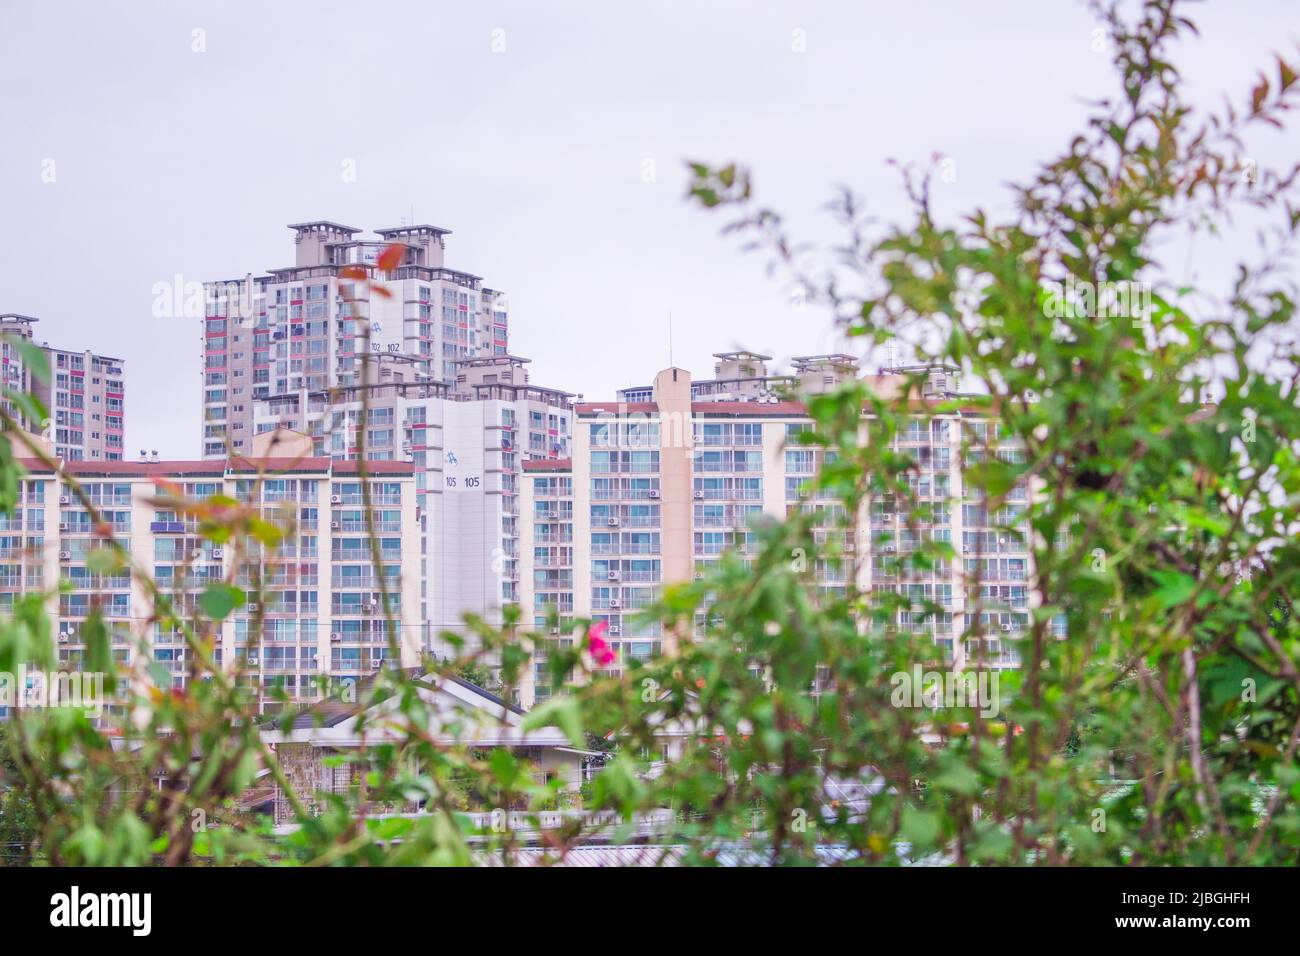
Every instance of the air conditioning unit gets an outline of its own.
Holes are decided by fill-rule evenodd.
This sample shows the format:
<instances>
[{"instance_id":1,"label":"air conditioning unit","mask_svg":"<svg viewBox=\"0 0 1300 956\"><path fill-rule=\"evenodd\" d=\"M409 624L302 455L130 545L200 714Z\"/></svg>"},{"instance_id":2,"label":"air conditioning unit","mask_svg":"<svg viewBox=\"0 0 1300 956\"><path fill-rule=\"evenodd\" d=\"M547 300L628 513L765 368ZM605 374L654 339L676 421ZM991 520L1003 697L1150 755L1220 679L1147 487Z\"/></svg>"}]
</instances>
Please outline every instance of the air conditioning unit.
<instances>
[{"instance_id":1,"label":"air conditioning unit","mask_svg":"<svg viewBox=\"0 0 1300 956\"><path fill-rule=\"evenodd\" d=\"M70 639L70 635L66 632L61 632L58 636L58 643L63 644L68 643Z\"/></svg>"},{"instance_id":2,"label":"air conditioning unit","mask_svg":"<svg viewBox=\"0 0 1300 956\"><path fill-rule=\"evenodd\" d=\"M342 495L330 495L330 504L342 504Z\"/></svg>"},{"instance_id":3,"label":"air conditioning unit","mask_svg":"<svg viewBox=\"0 0 1300 956\"><path fill-rule=\"evenodd\" d=\"M608 526L613 527L617 527L619 523L618 518L610 517L607 522Z\"/></svg>"},{"instance_id":4,"label":"air conditioning unit","mask_svg":"<svg viewBox=\"0 0 1300 956\"><path fill-rule=\"evenodd\" d=\"M68 523L59 523L59 531L63 533L67 533L69 531L70 527Z\"/></svg>"},{"instance_id":5,"label":"air conditioning unit","mask_svg":"<svg viewBox=\"0 0 1300 956\"><path fill-rule=\"evenodd\" d=\"M559 635L560 631L560 627L554 627L550 629L550 634L555 635Z\"/></svg>"},{"instance_id":6,"label":"air conditioning unit","mask_svg":"<svg viewBox=\"0 0 1300 956\"><path fill-rule=\"evenodd\" d=\"M702 500L704 497L704 493L701 491L695 491L693 494L693 498L696 500Z\"/></svg>"},{"instance_id":7,"label":"air conditioning unit","mask_svg":"<svg viewBox=\"0 0 1300 956\"><path fill-rule=\"evenodd\" d=\"M885 553L891 554L896 552L896 547L892 544L888 544L890 545L885 545L883 549Z\"/></svg>"},{"instance_id":8,"label":"air conditioning unit","mask_svg":"<svg viewBox=\"0 0 1300 956\"><path fill-rule=\"evenodd\" d=\"M62 494L59 498L59 503L62 505L70 504L71 500L70 496L66 494Z\"/></svg>"},{"instance_id":9,"label":"air conditioning unit","mask_svg":"<svg viewBox=\"0 0 1300 956\"><path fill-rule=\"evenodd\" d=\"M648 496L652 499L658 499L660 496L660 491L656 489L651 489Z\"/></svg>"},{"instance_id":10,"label":"air conditioning unit","mask_svg":"<svg viewBox=\"0 0 1300 956\"><path fill-rule=\"evenodd\" d=\"M621 634L621 625L610 625L609 630L610 635L617 635Z\"/></svg>"},{"instance_id":11,"label":"air conditioning unit","mask_svg":"<svg viewBox=\"0 0 1300 956\"><path fill-rule=\"evenodd\" d=\"M184 647L176 650L175 660L179 661L183 661L185 658L185 652Z\"/></svg>"},{"instance_id":12,"label":"air conditioning unit","mask_svg":"<svg viewBox=\"0 0 1300 956\"><path fill-rule=\"evenodd\" d=\"M619 580L619 572L615 571L608 571L608 580L613 581Z\"/></svg>"},{"instance_id":13,"label":"air conditioning unit","mask_svg":"<svg viewBox=\"0 0 1300 956\"><path fill-rule=\"evenodd\" d=\"M612 609L617 609L621 607L620 599L614 598L609 600L609 607Z\"/></svg>"},{"instance_id":14,"label":"air conditioning unit","mask_svg":"<svg viewBox=\"0 0 1300 956\"><path fill-rule=\"evenodd\" d=\"M59 552L59 560L64 561L70 561L72 556L70 551L63 550Z\"/></svg>"},{"instance_id":15,"label":"air conditioning unit","mask_svg":"<svg viewBox=\"0 0 1300 956\"><path fill-rule=\"evenodd\" d=\"M257 666L259 662L258 656L254 654L247 657L246 662L249 666Z\"/></svg>"},{"instance_id":16,"label":"air conditioning unit","mask_svg":"<svg viewBox=\"0 0 1300 956\"><path fill-rule=\"evenodd\" d=\"M259 609L259 604L255 602L249 602L246 606L246 611L249 613L256 613Z\"/></svg>"},{"instance_id":17,"label":"air conditioning unit","mask_svg":"<svg viewBox=\"0 0 1300 956\"><path fill-rule=\"evenodd\" d=\"M696 571L694 575L695 580L701 580L705 577L704 572L700 571Z\"/></svg>"},{"instance_id":18,"label":"air conditioning unit","mask_svg":"<svg viewBox=\"0 0 1300 956\"><path fill-rule=\"evenodd\" d=\"M1008 624L1001 624L1001 631L1005 633L1009 633L1013 631L1012 625Z\"/></svg>"},{"instance_id":19,"label":"air conditioning unit","mask_svg":"<svg viewBox=\"0 0 1300 956\"><path fill-rule=\"evenodd\" d=\"M211 556L213 560L219 560L223 559L224 553L223 549L219 548L214 548L211 552Z\"/></svg>"},{"instance_id":20,"label":"air conditioning unit","mask_svg":"<svg viewBox=\"0 0 1300 956\"><path fill-rule=\"evenodd\" d=\"M331 642L342 642L342 635L338 632L331 632L330 637Z\"/></svg>"},{"instance_id":21,"label":"air conditioning unit","mask_svg":"<svg viewBox=\"0 0 1300 956\"><path fill-rule=\"evenodd\" d=\"M340 522L336 521L331 521L330 526L331 530L340 530Z\"/></svg>"},{"instance_id":22,"label":"air conditioning unit","mask_svg":"<svg viewBox=\"0 0 1300 956\"><path fill-rule=\"evenodd\" d=\"M371 661L371 665L372 669L379 669L382 665L382 659L378 658L373 658Z\"/></svg>"}]
</instances>

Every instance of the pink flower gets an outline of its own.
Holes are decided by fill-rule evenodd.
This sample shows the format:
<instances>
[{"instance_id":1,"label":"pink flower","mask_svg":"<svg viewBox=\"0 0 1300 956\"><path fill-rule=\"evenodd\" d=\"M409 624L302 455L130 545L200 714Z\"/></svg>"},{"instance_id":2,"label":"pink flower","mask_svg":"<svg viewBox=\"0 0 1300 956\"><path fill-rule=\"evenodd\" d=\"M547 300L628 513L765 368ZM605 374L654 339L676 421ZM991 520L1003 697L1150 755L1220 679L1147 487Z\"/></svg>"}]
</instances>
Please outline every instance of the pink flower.
<instances>
[{"instance_id":1,"label":"pink flower","mask_svg":"<svg viewBox=\"0 0 1300 956\"><path fill-rule=\"evenodd\" d=\"M616 661L616 654L605 639L608 632L608 622L601 621L592 624L587 633L587 649L593 659L598 666L608 666Z\"/></svg>"}]
</instances>

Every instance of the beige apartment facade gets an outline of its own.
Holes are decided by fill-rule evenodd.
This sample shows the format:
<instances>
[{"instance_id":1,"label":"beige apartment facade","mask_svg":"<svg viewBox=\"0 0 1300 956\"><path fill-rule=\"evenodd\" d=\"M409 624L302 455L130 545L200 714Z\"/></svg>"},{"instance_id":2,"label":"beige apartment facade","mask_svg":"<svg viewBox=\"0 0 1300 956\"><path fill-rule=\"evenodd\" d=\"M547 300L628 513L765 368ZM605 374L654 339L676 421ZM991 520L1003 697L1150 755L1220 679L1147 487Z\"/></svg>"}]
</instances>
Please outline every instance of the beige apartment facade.
<instances>
[{"instance_id":1,"label":"beige apartment facade","mask_svg":"<svg viewBox=\"0 0 1300 956\"><path fill-rule=\"evenodd\" d=\"M84 670L87 647L82 627L96 608L108 625L115 662L143 682L160 669L170 675L172 688L183 689L192 678L193 659L180 631L158 622L155 601L143 577L126 568L114 573L98 572L90 554L103 548L103 534L110 530L184 615L205 587L223 580L237 585L247 597L221 624L212 650L217 663L235 673L260 703L270 706L276 686L296 700L313 700L340 681L360 681L386 665L419 666L420 657L418 526L413 472L408 463L376 463L368 469L375 532L380 540L382 575L373 567L358 465L305 456L221 461L64 462L59 476L40 462L28 459L15 515L0 518L0 607L11 607L20 594L42 593L54 620L60 668ZM205 500L218 495L233 499L284 531L283 541L271 548L250 538L217 545L199 535L196 516L165 505L170 498ZM382 595L386 588L398 640L398 661L391 652ZM99 519L67 482L70 477L79 485Z\"/></svg>"},{"instance_id":2,"label":"beige apartment facade","mask_svg":"<svg viewBox=\"0 0 1300 956\"><path fill-rule=\"evenodd\" d=\"M897 627L931 635L938 653L959 668L976 659L995 667L1018 667L1018 639L1028 627L1033 598L1029 590L1030 558L1023 518L1028 489L1015 488L1000 512L990 514L978 492L963 483L964 464L984 446L1010 459L1023 453L972 409L935 412L922 406L894 441L919 463L909 480L914 497L930 506L926 521L909 520L904 503L889 496L867 502L859 515L841 516L842 504L807 488L822 465L822 450L799 444L794 436L813 425L802 402L782 399L778 388L758 387L748 375L744 392L712 382L694 383L684 369L665 369L650 387L621 393L641 400L576 404L572 461L528 463L522 488L521 597L525 621L542 628L558 613L558 635L568 639L572 618L603 622L618 659L608 670L616 674L627 660L665 651L659 626L636 615L670 584L700 577L727 551L747 560L756 547L751 525L764 516L779 520L798 508L831 511L822 539L834 537L846 560L817 564L818 586L827 592L843 591L851 578L863 593L894 591L938 607L940 612L900 611ZM795 373L805 391L822 391L859 372L851 357L835 355L800 358ZM957 558L926 570L899 567L898 560L926 540L949 541ZM955 398L953 369L928 371L922 402ZM915 368L865 379L881 395L897 395L915 381ZM966 631L981 633L979 648Z\"/></svg>"}]
</instances>

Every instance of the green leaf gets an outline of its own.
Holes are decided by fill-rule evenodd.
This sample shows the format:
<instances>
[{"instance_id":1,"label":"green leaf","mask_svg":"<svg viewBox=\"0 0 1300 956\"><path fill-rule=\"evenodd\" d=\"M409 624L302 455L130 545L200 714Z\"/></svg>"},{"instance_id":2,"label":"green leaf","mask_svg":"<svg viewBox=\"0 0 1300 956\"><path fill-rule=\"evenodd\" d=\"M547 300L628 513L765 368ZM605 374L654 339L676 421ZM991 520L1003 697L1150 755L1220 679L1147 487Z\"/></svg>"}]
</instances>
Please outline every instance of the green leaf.
<instances>
[{"instance_id":1,"label":"green leaf","mask_svg":"<svg viewBox=\"0 0 1300 956\"><path fill-rule=\"evenodd\" d=\"M49 418L48 412L35 396L6 387L3 391L3 396L18 409L26 420L29 429L42 429ZM25 453L30 454L27 449L20 446L19 454Z\"/></svg>"},{"instance_id":2,"label":"green leaf","mask_svg":"<svg viewBox=\"0 0 1300 956\"><path fill-rule=\"evenodd\" d=\"M964 764L953 764L935 778L935 786L966 796L972 796L978 791L979 778L976 772L970 767Z\"/></svg>"},{"instance_id":3,"label":"green leaf","mask_svg":"<svg viewBox=\"0 0 1300 956\"><path fill-rule=\"evenodd\" d=\"M921 810L910 805L904 808L901 817L901 833L912 844L913 848L926 848L933 846L939 834L941 825L939 815L933 812Z\"/></svg>"},{"instance_id":4,"label":"green leaf","mask_svg":"<svg viewBox=\"0 0 1300 956\"><path fill-rule=\"evenodd\" d=\"M550 726L557 726L564 731L573 747L585 747L580 701L570 697L551 700L529 712L523 722L523 729L530 730Z\"/></svg>"},{"instance_id":5,"label":"green leaf","mask_svg":"<svg viewBox=\"0 0 1300 956\"><path fill-rule=\"evenodd\" d=\"M33 341L24 337L7 335L2 338L13 345L30 374L43 383L49 383L51 376L51 371L48 356L44 350Z\"/></svg>"},{"instance_id":6,"label":"green leaf","mask_svg":"<svg viewBox=\"0 0 1300 956\"><path fill-rule=\"evenodd\" d=\"M215 583L209 585L199 597L199 605L204 614L214 621L221 621L231 613L235 607L244 602L245 598L245 592L239 588L225 583Z\"/></svg>"},{"instance_id":7,"label":"green leaf","mask_svg":"<svg viewBox=\"0 0 1300 956\"><path fill-rule=\"evenodd\" d=\"M93 574L111 574L121 570L124 565L124 558L116 549L106 547L93 549L86 554L86 566Z\"/></svg>"},{"instance_id":8,"label":"green leaf","mask_svg":"<svg viewBox=\"0 0 1300 956\"><path fill-rule=\"evenodd\" d=\"M1196 588L1196 580L1184 573L1170 570L1158 570L1152 572L1152 577L1156 579L1158 587L1155 593L1161 607L1167 609L1184 603L1189 600Z\"/></svg>"}]
</instances>

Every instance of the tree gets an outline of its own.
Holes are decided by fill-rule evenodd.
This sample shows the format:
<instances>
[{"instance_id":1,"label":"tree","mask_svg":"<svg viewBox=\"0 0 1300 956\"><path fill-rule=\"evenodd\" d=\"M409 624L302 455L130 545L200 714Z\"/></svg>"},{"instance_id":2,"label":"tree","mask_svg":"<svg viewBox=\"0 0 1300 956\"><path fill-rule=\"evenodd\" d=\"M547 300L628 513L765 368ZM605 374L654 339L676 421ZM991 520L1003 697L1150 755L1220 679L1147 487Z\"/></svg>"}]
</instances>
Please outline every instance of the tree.
<instances>
[{"instance_id":1,"label":"tree","mask_svg":"<svg viewBox=\"0 0 1300 956\"><path fill-rule=\"evenodd\" d=\"M38 855L39 833L37 815L30 796L22 785L22 778L7 739L9 730L4 723L0 723L0 865L20 866L30 864Z\"/></svg>"},{"instance_id":2,"label":"tree","mask_svg":"<svg viewBox=\"0 0 1300 956\"><path fill-rule=\"evenodd\" d=\"M957 366L979 391L957 399L917 402L921 388L885 396L861 380L807 400L815 428L791 440L823 452L815 500L832 503L757 526L753 562L728 553L705 579L670 587L648 612L677 650L603 678L585 648L521 627L516 608L499 629L471 620L477 650L428 666L441 674L473 673L490 661L508 699L531 661L529 648L544 648L556 695L527 719L563 728L578 748L594 732L611 745L583 803L631 819L642 810L678 809L671 839L692 863L715 863L719 849L741 842L772 863L811 863L831 844L853 862L888 865L920 859L966 864L1295 863L1300 845L1300 644L1294 611L1300 495L1294 285L1280 268L1300 229L1295 170L1271 171L1251 161L1246 137L1281 125L1296 98L1296 70L1281 60L1253 85L1245 106L1203 116L1184 102L1171 50L1192 26L1175 0L1148 0L1130 21L1111 6L1098 10L1111 35L1119 97L1098 106L1085 131L1016 192L1017 213L999 220L979 210L951 224L936 219L925 172L903 170L913 212L906 224L877 226L848 191L833 206L847 234L828 269L811 269L777 213L757 206L750 174L740 165L693 164L690 196L706 207L736 214L728 229L761 249L868 350L902 338L923 362ZM233 676L214 664L208 634L235 602L223 583L191 613L176 609L143 568L132 568L155 598L160 622L184 632L195 677L185 693L149 695L117 730L137 747L114 747L108 734L80 715L21 713L8 740L50 862L99 864L274 859L290 863L463 863L516 846L513 832L488 830L471 853L466 795L539 811L557 799L518 753L439 744L421 731L432 717L411 673L386 669L364 687L365 702L390 698L408 719L405 736L370 748L357 793L324 796L317 816L262 742ZM900 613L935 619L945 608L902 591L820 588L817 567L855 567L859 558L835 545L875 501L897 503L912 530L935 523L936 510L974 503L1007 514L1006 533L1028 527L1033 606L1016 641L1023 667L1000 673L996 706L915 707L898 695L895 677L942 660L930 636L900 625ZM1242 206L1272 220L1259 263L1242 263L1233 286L1217 300L1171 282L1156 253L1170 234L1222 225ZM958 496L919 497L912 482L919 454L893 440L910 425L960 412L972 425L961 434L967 483ZM264 767L304 826L280 841L255 824L200 831L190 826L243 792ZM176 502L215 539L275 543L281 530L238 501ZM0 670L28 657L50 658L50 625L37 598L0 620ZM952 541L933 535L889 564L902 577L963 559ZM656 776L645 774L640 755L674 726L686 748ZM971 672L987 669L988 623L975 612L955 639L972 644ZM0 441L0 505L14 505L20 469ZM420 801L418 817L374 819L361 807ZM86 625L96 659L112 661L102 619ZM585 836L576 824L548 844L557 855ZM43 417L29 396L5 395L29 420ZM107 536L105 565L130 558ZM975 561L967 600L984 602Z\"/></svg>"}]
</instances>

